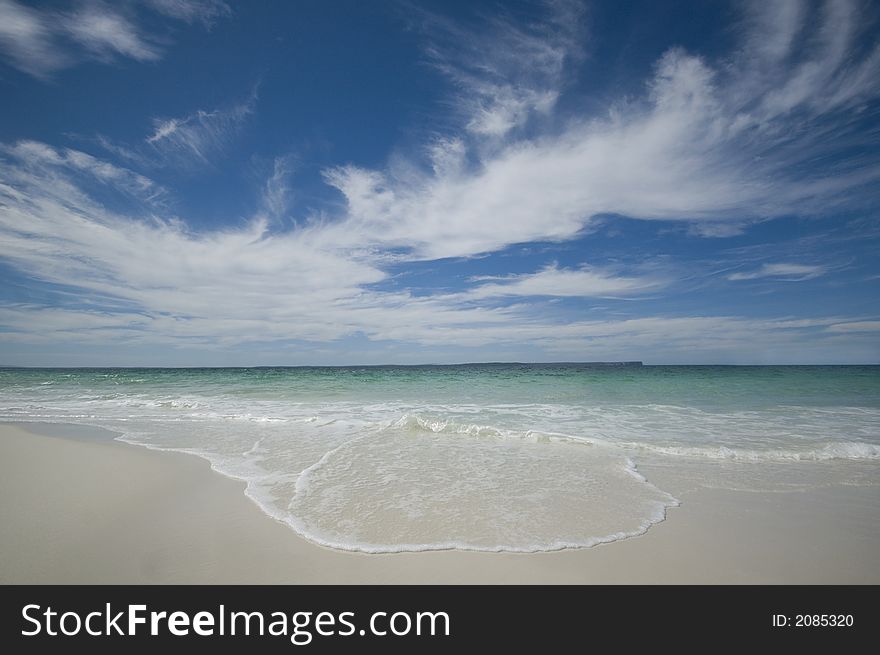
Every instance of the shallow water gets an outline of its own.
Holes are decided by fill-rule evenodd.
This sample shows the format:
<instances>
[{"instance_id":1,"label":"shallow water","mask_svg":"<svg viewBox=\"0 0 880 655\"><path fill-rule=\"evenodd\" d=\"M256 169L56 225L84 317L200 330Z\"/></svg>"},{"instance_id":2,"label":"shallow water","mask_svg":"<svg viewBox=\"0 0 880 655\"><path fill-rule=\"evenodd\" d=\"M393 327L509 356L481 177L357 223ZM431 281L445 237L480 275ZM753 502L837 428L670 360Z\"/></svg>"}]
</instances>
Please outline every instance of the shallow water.
<instances>
[{"instance_id":1,"label":"shallow water","mask_svg":"<svg viewBox=\"0 0 880 655\"><path fill-rule=\"evenodd\" d=\"M496 364L451 366L215 369L0 369L0 420L67 422L98 426L120 432L122 440L154 448L192 452L209 459L216 471L248 481L248 494L267 512L313 541L338 548L376 552L453 548L530 551L589 546L643 533L679 502L676 494L698 487L794 492L820 484L876 485L880 478L880 367L701 367ZM656 471L663 484L644 477L646 471Z\"/></svg>"}]
</instances>

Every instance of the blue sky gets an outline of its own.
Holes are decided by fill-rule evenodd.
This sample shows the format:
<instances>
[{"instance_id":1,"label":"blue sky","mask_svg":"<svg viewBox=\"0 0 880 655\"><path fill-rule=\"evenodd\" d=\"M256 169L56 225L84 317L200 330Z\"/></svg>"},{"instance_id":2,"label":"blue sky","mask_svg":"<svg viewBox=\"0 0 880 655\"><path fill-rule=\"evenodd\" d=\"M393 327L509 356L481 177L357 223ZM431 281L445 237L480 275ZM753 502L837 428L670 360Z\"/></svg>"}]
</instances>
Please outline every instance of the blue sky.
<instances>
[{"instance_id":1,"label":"blue sky","mask_svg":"<svg viewBox=\"0 0 880 655\"><path fill-rule=\"evenodd\" d=\"M0 0L0 365L256 365L635 360L651 363L877 363L880 359L880 192L880 10L869 2L679 3L633 2L225 2L218 0L77 1L34 3Z\"/></svg>"}]
</instances>

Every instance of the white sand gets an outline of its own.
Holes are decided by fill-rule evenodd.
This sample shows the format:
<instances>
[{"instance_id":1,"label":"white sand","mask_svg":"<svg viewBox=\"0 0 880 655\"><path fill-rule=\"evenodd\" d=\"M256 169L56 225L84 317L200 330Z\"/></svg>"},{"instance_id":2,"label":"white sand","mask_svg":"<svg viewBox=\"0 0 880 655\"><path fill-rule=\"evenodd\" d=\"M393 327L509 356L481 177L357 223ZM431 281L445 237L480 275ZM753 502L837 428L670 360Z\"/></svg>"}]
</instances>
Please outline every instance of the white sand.
<instances>
[{"instance_id":1,"label":"white sand","mask_svg":"<svg viewBox=\"0 0 880 655\"><path fill-rule=\"evenodd\" d=\"M758 493L696 489L681 496L682 506L671 510L666 521L653 527L643 536L595 548L536 554L498 554L455 551L372 555L335 551L311 544L261 512L243 493L244 484L213 472L206 461L194 456L154 451L100 438L86 438L87 432L54 427L52 437L17 425L0 425L0 583L874 583L880 582L880 487L831 487L792 493Z\"/></svg>"}]
</instances>

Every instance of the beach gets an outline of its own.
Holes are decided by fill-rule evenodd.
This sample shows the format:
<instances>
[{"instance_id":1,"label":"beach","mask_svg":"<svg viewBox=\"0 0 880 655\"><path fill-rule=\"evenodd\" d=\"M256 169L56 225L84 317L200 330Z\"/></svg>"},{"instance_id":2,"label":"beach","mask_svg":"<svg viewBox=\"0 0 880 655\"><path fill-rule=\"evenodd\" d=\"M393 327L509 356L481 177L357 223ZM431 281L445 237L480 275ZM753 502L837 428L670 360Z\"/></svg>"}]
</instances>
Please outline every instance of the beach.
<instances>
[{"instance_id":1,"label":"beach","mask_svg":"<svg viewBox=\"0 0 880 655\"><path fill-rule=\"evenodd\" d=\"M154 583L417 584L506 583L595 584L761 583L766 584L878 584L880 574L880 486L835 484L782 492L695 488L674 490L680 504L641 535L594 547L535 553L502 553L447 551L368 554L321 547L302 538L287 525L267 515L244 494L245 483L213 472L207 460L193 455L158 451L119 442L97 428L40 423L5 423L0 428L0 584L101 583L117 584ZM664 473L642 469L649 479Z\"/></svg>"}]
</instances>

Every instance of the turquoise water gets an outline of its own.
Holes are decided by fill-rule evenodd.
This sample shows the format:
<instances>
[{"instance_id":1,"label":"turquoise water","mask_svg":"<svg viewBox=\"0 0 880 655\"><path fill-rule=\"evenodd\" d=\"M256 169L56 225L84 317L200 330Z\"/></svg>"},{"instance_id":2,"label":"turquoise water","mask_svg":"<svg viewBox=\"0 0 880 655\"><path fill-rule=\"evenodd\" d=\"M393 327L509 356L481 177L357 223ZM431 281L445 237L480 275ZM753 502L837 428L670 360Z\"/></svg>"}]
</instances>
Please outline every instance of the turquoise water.
<instances>
[{"instance_id":1,"label":"turquoise water","mask_svg":"<svg viewBox=\"0 0 880 655\"><path fill-rule=\"evenodd\" d=\"M696 485L791 491L816 483L875 484L880 460L880 366L737 367L548 365L499 364L450 366L214 369L0 369L0 420L73 422L119 431L122 440L153 448L186 451L206 457L219 472L248 481L248 495L266 512L313 541L333 547L374 552L452 548L529 551L588 546L642 534L679 503L679 491Z\"/></svg>"}]
</instances>

